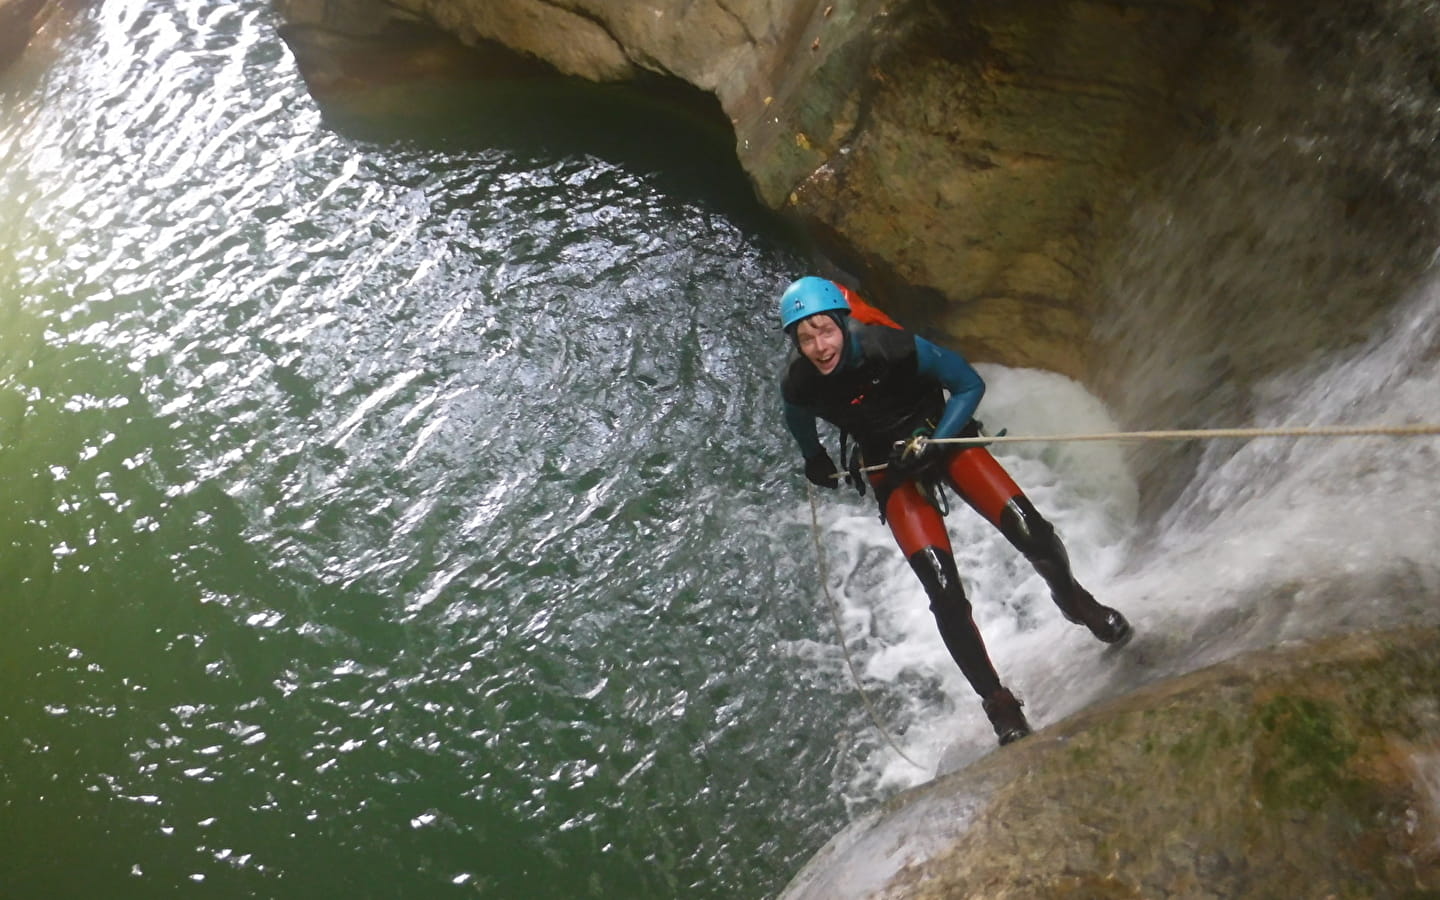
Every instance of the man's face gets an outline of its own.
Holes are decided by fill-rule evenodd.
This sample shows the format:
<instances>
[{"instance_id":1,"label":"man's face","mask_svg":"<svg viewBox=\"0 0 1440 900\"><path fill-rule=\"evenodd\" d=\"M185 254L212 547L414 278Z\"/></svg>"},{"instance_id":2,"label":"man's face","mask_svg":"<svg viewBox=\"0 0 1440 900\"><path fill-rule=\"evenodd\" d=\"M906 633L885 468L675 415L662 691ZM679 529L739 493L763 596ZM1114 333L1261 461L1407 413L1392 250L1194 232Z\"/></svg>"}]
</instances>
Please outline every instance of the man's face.
<instances>
[{"instance_id":1,"label":"man's face","mask_svg":"<svg viewBox=\"0 0 1440 900\"><path fill-rule=\"evenodd\" d=\"M813 315L799 323L796 330L797 345L802 355L814 365L822 375L829 375L840 363L843 347L845 334L830 315Z\"/></svg>"}]
</instances>

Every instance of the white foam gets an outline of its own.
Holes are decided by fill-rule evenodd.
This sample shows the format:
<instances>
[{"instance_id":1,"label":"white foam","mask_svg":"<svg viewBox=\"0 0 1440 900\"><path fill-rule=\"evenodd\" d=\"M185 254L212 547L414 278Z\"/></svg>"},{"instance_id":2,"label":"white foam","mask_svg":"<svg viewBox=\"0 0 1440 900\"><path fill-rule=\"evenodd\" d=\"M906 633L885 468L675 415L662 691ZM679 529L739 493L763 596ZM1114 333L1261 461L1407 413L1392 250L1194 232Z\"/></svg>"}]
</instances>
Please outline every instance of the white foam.
<instances>
[{"instance_id":1,"label":"white foam","mask_svg":"<svg viewBox=\"0 0 1440 900\"><path fill-rule=\"evenodd\" d=\"M1420 809L1411 810L1407 826L1412 832L1421 831L1433 850L1440 851L1440 753L1417 752L1411 758Z\"/></svg>"},{"instance_id":2,"label":"white foam","mask_svg":"<svg viewBox=\"0 0 1440 900\"><path fill-rule=\"evenodd\" d=\"M1195 478L1147 541L1134 541L1139 494L1119 443L995 444L993 452L1065 539L1077 576L1102 601L1123 611L1137 628L1136 640L1113 652L1059 616L1038 576L995 530L958 502L946 522L976 618L1001 678L1025 700L1031 724L1042 728L1100 700L1128 692L1146 682L1203 667L1252 648L1329 632L1437 620L1440 566L1433 551L1440 541L1440 439L1266 439L1205 449ZM873 499L860 504L843 493L823 498L820 513L835 600L841 606L849 646L869 690L880 692L887 726L914 767L872 733L861 742L869 751L850 785L856 804L957 768L995 749L994 737L976 699L941 643L923 591L874 512ZM1402 306L1370 341L1309 371L1294 372L1253 388L1257 396L1274 398L1250 425L1440 421L1440 289L1431 284ZM989 366L982 369L990 388L978 414L992 433L1059 434L1118 430L1098 400L1073 381L1048 373ZM840 664L830 674L847 678Z\"/></svg>"}]
</instances>

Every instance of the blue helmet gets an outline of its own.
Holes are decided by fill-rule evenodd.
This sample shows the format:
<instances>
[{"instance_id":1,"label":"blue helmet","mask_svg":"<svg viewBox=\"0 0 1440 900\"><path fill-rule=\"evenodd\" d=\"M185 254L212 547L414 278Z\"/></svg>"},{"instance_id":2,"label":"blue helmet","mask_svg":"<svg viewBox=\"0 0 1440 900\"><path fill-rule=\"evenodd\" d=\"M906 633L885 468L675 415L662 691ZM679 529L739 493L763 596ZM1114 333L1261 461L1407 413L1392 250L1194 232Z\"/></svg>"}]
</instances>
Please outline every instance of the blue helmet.
<instances>
[{"instance_id":1,"label":"blue helmet","mask_svg":"<svg viewBox=\"0 0 1440 900\"><path fill-rule=\"evenodd\" d=\"M779 312L782 328L787 331L800 321L813 315L824 313L850 314L850 307L841 290L835 283L817 276L807 276L795 281L786 289L779 302Z\"/></svg>"}]
</instances>

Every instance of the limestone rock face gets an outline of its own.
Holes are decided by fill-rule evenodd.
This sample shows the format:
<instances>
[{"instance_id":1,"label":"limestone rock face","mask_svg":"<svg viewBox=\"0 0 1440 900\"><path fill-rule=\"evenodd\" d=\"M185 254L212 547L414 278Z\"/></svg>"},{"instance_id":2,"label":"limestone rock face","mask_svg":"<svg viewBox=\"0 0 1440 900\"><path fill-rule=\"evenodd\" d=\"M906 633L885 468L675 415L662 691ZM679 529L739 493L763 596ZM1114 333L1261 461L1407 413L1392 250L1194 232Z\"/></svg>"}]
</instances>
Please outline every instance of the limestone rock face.
<instances>
[{"instance_id":1,"label":"limestone rock face","mask_svg":"<svg viewBox=\"0 0 1440 900\"><path fill-rule=\"evenodd\" d=\"M917 323L944 331L974 359L1043 367L1075 376L1086 376L1096 257L1116 202L1137 171L1165 152L1186 119L1175 107L1172 84L1214 25L1210 2L1171 0L1122 4L1050 0L1021 4L995 0L958 4L944 0L657 0L617 3L606 0L343 0L344 14L320 0L278 0L287 21L347 27L404 12L473 42L493 41L546 61L560 71L597 80L623 80L647 74L677 79L714 94L734 126L737 155L765 203L793 214L874 297Z\"/></svg>"},{"instance_id":2,"label":"limestone rock face","mask_svg":"<svg viewBox=\"0 0 1440 900\"><path fill-rule=\"evenodd\" d=\"M1163 156L1182 127L1173 100L1173 81L1203 41L1208 15L1202 5L1178 3L1102 4L1065 2L936 4L914 3L850 41L867 59L860 81L823 92L833 103L817 116L812 102L790 102L771 144L789 141L813 148L808 158L798 158L770 189L795 181L787 202L814 227L831 236L836 253L894 295L927 288L944 313L916 316L941 326L970 356L1086 376L1095 265L1117 205L1135 175Z\"/></svg>"},{"instance_id":3,"label":"limestone rock face","mask_svg":"<svg viewBox=\"0 0 1440 900\"><path fill-rule=\"evenodd\" d=\"M0 0L0 70L6 69L25 48L45 17L45 13L52 4L49 0Z\"/></svg>"},{"instance_id":4,"label":"limestone rock face","mask_svg":"<svg viewBox=\"0 0 1440 900\"><path fill-rule=\"evenodd\" d=\"M1052 726L963 770L911 791L839 834L791 883L782 900L865 898L998 898L1301 897L1431 897L1440 887L1440 659L1435 628L1352 635L1245 656L1135 693Z\"/></svg>"},{"instance_id":5,"label":"limestone rock face","mask_svg":"<svg viewBox=\"0 0 1440 900\"><path fill-rule=\"evenodd\" d=\"M1336 110L1313 106L1318 93L1306 57L1324 58L1365 29L1391 34L1377 2L1239 3L1232 0L1030 0L630 0L274 0L291 29L327 30L376 38L396 19L440 27L468 45L503 46L569 74L601 81L673 79L714 95L733 128L736 154L762 201L803 225L826 256L907 325L939 335L973 360L1040 367L1078 378L1142 427L1156 427L1147 407L1123 402L1131 368L1113 357L1127 349L1108 320L1117 299L1106 272L1127 255L1135 195L1166 184L1177 153L1262 131L1297 159L1279 178L1315 168L1303 149L1324 145L1325 183L1315 187L1342 207L1326 232L1394 230L1390 223L1417 219L1404 200L1415 191L1387 160L1341 149L1322 130ZM1325 348L1278 340L1270 352L1255 354L1255 370L1278 367ZM1375 130L1403 133L1409 126L1394 115L1376 117ZM1266 325L1278 336L1306 323L1293 316ZM1297 112L1249 118L1257 101ZM1434 58L1434 38L1421 36L1414 58ZM410 64L430 71L438 51L425 51ZM1336 83L1334 96L1351 97L1365 85ZM1359 45L1348 60L1328 64L1351 68L1368 53ZM349 68L364 70L364 49L349 55ZM1229 298L1212 290L1197 301L1200 307ZM1425 103L1389 104L1384 110L1429 109ZM1402 85L1433 79L1422 70ZM1269 307L1299 308L1289 297Z\"/></svg>"}]
</instances>

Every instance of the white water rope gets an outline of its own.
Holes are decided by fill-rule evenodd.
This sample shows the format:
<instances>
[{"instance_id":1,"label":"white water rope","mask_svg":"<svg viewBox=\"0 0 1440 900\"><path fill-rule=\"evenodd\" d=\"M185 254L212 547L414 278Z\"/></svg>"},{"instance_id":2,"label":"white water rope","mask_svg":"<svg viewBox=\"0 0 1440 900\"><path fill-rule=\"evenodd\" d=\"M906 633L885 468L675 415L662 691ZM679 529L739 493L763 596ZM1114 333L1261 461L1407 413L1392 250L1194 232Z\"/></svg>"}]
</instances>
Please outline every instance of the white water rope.
<instances>
[{"instance_id":1,"label":"white water rope","mask_svg":"<svg viewBox=\"0 0 1440 900\"><path fill-rule=\"evenodd\" d=\"M1407 437L1440 435L1440 425L1431 424L1384 426L1327 426L1169 430L1040 435L1028 436L1005 435L956 438L913 438L913 444L918 449L926 444L949 445L983 445L1007 443L1039 442L1134 441L1159 440L1249 439L1271 437L1360 437L1364 436ZM885 470L888 465L883 463L859 469L865 473ZM844 478L844 472L833 477Z\"/></svg>"},{"instance_id":2,"label":"white water rope","mask_svg":"<svg viewBox=\"0 0 1440 900\"><path fill-rule=\"evenodd\" d=\"M901 758L920 769L927 769L907 755L899 746L883 724L878 713L863 686L846 642L838 604L828 588L828 569L825 552L821 542L818 509L814 486L807 484L811 511L812 537L818 561L818 572L822 588L829 603L832 618L836 632L851 678L873 724L885 741Z\"/></svg>"},{"instance_id":3,"label":"white water rope","mask_svg":"<svg viewBox=\"0 0 1440 900\"><path fill-rule=\"evenodd\" d=\"M1286 437L1419 436L1440 434L1440 425L1428 424L1390 426L1319 426L1297 427L1240 428L1122 432L1028 436L1003 436L965 438L927 439L928 443L945 444L1004 443L1047 441L1116 441L1139 440L1179 440L1233 438Z\"/></svg>"}]
</instances>

